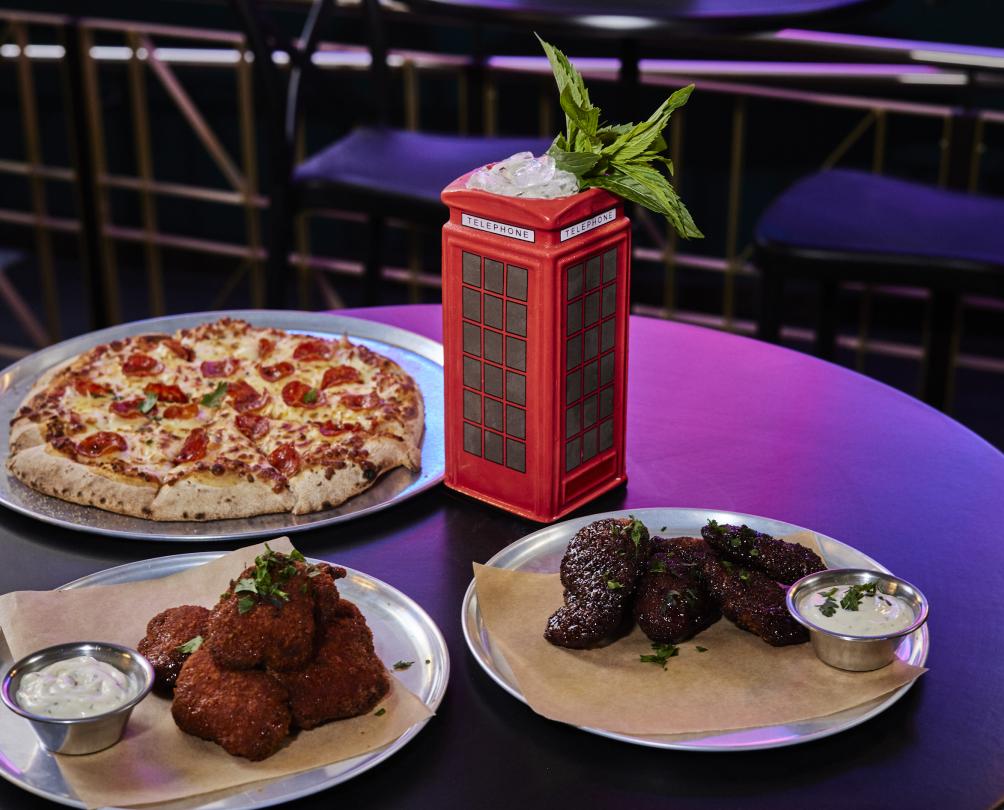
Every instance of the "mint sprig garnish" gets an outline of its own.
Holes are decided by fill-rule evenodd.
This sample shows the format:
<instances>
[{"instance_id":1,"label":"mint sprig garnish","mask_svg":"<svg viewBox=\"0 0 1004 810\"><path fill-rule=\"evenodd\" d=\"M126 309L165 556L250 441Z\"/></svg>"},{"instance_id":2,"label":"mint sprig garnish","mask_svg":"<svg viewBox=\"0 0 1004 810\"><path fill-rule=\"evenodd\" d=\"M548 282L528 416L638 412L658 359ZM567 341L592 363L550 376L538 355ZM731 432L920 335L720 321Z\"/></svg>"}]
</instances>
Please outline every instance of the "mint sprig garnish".
<instances>
[{"instance_id":1,"label":"mint sprig garnish","mask_svg":"<svg viewBox=\"0 0 1004 810\"><path fill-rule=\"evenodd\" d=\"M548 151L558 168L572 173L578 178L580 190L592 187L601 188L663 215L679 234L687 239L704 237L664 172L673 175L673 163L665 154L667 143L663 134L673 112L685 104L694 88L692 84L673 92L646 121L618 125L600 124L601 109L591 103L582 77L562 52L538 37L550 63L558 88L560 105L566 116L566 131L556 137Z\"/></svg>"}]
</instances>

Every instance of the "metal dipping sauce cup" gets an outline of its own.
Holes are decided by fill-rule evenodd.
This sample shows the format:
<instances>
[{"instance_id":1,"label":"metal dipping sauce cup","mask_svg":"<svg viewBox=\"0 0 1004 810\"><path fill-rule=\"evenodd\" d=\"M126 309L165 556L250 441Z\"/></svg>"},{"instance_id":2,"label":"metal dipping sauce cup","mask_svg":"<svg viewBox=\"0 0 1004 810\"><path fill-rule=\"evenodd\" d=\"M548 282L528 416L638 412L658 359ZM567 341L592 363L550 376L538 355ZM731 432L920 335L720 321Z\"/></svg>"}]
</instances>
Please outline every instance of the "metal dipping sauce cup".
<instances>
[{"instance_id":1,"label":"metal dipping sauce cup","mask_svg":"<svg viewBox=\"0 0 1004 810\"><path fill-rule=\"evenodd\" d=\"M28 720L44 748L53 753L76 755L93 753L114 745L122 736L133 708L150 693L154 680L154 671L149 662L135 650L115 644L100 642L74 642L48 647L23 658L11 666L0 687L0 698L9 709ZM17 703L17 695L23 675L40 670L51 664L78 656L89 656L112 666L133 678L140 688L137 694L118 708L88 717L64 719L38 715L24 709Z\"/></svg>"},{"instance_id":2,"label":"metal dipping sauce cup","mask_svg":"<svg viewBox=\"0 0 1004 810\"><path fill-rule=\"evenodd\" d=\"M836 668L853 671L870 671L891 664L901 640L921 627L927 621L929 610L928 601L915 586L895 576L872 570L846 568L824 570L801 578L790 586L786 598L787 607L794 619L807 628L814 651L821 661ZM884 635L857 636L840 634L815 624L800 611L798 606L804 595L837 586L866 585L877 582L877 592L902 599L913 610L914 621L904 629Z\"/></svg>"}]
</instances>

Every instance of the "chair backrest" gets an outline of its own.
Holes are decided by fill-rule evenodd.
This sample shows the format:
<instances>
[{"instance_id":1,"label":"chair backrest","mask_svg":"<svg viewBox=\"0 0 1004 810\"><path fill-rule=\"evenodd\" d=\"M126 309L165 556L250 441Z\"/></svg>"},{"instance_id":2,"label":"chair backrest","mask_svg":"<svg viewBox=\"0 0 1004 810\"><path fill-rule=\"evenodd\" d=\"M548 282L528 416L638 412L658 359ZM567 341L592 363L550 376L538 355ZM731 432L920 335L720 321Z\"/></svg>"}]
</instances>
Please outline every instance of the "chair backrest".
<instances>
[{"instance_id":1,"label":"chair backrest","mask_svg":"<svg viewBox=\"0 0 1004 810\"><path fill-rule=\"evenodd\" d=\"M334 0L313 0L299 38L291 41L264 11L262 0L230 0L231 6L235 9L248 40L261 86L268 124L270 145L274 158L283 161L283 171L289 171L296 142L304 103L304 87L309 76L316 68L313 61L322 33L334 7ZM379 0L363 0L370 55L370 90L363 116L369 123L384 124L388 121L387 95L388 77L386 58L387 53ZM289 74L287 80L280 65L275 64L273 54L278 51L289 54Z\"/></svg>"}]
</instances>

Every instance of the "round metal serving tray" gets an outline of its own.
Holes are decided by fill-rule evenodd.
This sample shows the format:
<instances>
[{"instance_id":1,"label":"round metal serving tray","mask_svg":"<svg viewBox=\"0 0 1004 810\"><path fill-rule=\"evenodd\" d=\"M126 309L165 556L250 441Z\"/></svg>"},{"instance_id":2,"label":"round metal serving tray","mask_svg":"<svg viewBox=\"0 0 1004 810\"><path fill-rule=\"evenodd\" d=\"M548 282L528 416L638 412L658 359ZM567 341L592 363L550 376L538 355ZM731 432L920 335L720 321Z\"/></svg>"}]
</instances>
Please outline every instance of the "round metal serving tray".
<instances>
[{"instance_id":1,"label":"round metal serving tray","mask_svg":"<svg viewBox=\"0 0 1004 810\"><path fill-rule=\"evenodd\" d=\"M359 607L372 630L377 656L384 661L412 660L416 664L392 675L435 712L448 684L450 665L448 649L439 628L416 602L383 581L348 568L346 578L337 580L340 593ZM387 759L409 742L424 726L427 720L416 724L386 747L323 767L218 794L204 804L196 797L190 803L170 802L171 809L232 810L269 807L309 795L349 780ZM53 755L42 749L27 720L7 710L0 713L0 776L28 791L64 805L84 808L65 781ZM99 585L114 585L168 576L217 559L226 552L205 552L153 558L107 569L63 585L67 590ZM7 671L13 662L8 646L0 638L0 676ZM161 805L151 804L143 807L155 810Z\"/></svg>"},{"instance_id":2,"label":"round metal serving tray","mask_svg":"<svg viewBox=\"0 0 1004 810\"><path fill-rule=\"evenodd\" d=\"M711 518L721 523L744 524L777 537L807 530L784 522L746 514L704 509L663 508L643 508L590 515L550 526L523 537L495 554L485 565L531 573L556 573L569 541L579 529L599 519L632 516L644 522L651 532L663 536L699 536L701 527ZM832 735L858 725L888 709L912 687L912 682L888 694L861 705L833 714L800 722L723 732L649 736L625 734L581 726L584 731L630 743L658 748L693 751L730 752L789 746ZM464 598L460 619L467 645L477 662L500 687L521 701L526 701L502 652L495 646L479 609L475 585L472 579ZM877 562L854 548L827 536L816 533L824 561L830 568L862 568L891 573ZM923 666L929 650L929 636L926 625L902 640L896 655L909 664Z\"/></svg>"},{"instance_id":3,"label":"round metal serving tray","mask_svg":"<svg viewBox=\"0 0 1004 810\"><path fill-rule=\"evenodd\" d=\"M9 447L9 423L35 381L48 369L99 344L128 336L152 332L170 332L225 317L244 319L253 325L336 339L345 336L395 361L416 380L425 402L425 429L422 441L422 469L415 473L400 467L381 477L372 487L338 507L304 515L284 513L238 519L191 522L164 522L120 515L92 507L69 503L33 490L5 471L0 477L0 505L56 526L93 533L146 540L193 542L277 536L350 520L395 505L441 482L445 468L443 409L443 350L441 344L406 330L375 322L345 316L291 311L241 310L186 314L139 321L94 332L48 347L7 367L0 375L0 449Z\"/></svg>"}]
</instances>

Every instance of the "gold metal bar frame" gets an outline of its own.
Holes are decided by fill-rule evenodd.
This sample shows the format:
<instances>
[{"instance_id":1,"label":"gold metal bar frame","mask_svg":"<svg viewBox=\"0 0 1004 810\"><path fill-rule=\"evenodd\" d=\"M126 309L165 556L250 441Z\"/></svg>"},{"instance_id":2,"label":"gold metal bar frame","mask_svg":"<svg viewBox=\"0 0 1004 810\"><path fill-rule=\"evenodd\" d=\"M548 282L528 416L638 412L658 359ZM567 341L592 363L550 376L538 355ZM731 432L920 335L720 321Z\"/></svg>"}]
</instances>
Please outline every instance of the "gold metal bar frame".
<instances>
[{"instance_id":1,"label":"gold metal bar frame","mask_svg":"<svg viewBox=\"0 0 1004 810\"><path fill-rule=\"evenodd\" d=\"M158 229L155 197L149 192L149 185L153 179L153 160L143 61L139 56L142 43L140 36L134 32L129 32L126 38L134 53L128 63L128 75L138 175L143 184L139 192L144 234L144 252L148 289L148 303L151 316L159 316L165 313L165 295L160 252L153 239Z\"/></svg>"},{"instance_id":2,"label":"gold metal bar frame","mask_svg":"<svg viewBox=\"0 0 1004 810\"><path fill-rule=\"evenodd\" d=\"M47 212L44 178L35 169L43 164L40 130L32 69L25 52L27 44L27 30L22 22L11 22L10 27L15 41L19 49L17 64L19 99L33 213L36 257L41 279L47 327L49 334L56 340L60 334L60 321L57 290L50 234L42 224Z\"/></svg>"}]
</instances>

